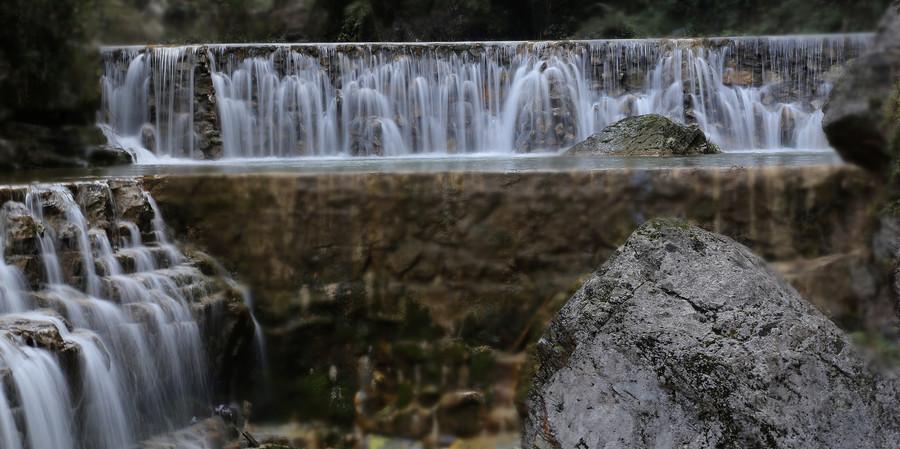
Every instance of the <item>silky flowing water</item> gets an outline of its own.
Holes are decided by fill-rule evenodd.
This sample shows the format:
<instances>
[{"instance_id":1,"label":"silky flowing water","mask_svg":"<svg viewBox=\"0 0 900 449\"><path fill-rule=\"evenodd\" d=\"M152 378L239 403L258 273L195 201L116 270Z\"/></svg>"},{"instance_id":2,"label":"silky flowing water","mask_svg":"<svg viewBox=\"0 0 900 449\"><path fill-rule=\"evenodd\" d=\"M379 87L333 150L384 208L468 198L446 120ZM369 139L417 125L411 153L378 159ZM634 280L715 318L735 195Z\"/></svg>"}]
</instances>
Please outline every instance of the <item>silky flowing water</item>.
<instances>
[{"instance_id":1,"label":"silky flowing water","mask_svg":"<svg viewBox=\"0 0 900 449\"><path fill-rule=\"evenodd\" d=\"M168 239L163 220L151 197L134 184L126 187L150 220L143 228L119 215L114 192L107 182L81 183L75 187L48 184L23 187L0 210L0 442L5 449L123 449L143 438L187 424L196 413L209 405L206 359L199 326L191 311L191 302L204 292L203 276ZM40 279L27 279L22 268L39 262ZM33 257L25 249L8 247L33 238L36 242ZM35 232L10 241L11 233L24 229ZM104 210L91 221L88 207Z\"/></svg>"},{"instance_id":2,"label":"silky flowing water","mask_svg":"<svg viewBox=\"0 0 900 449\"><path fill-rule=\"evenodd\" d=\"M159 158L202 158L211 138L220 140L221 156L228 158L321 156L405 156L417 154L512 153L552 151L570 146L617 120L633 115L655 113L698 126L725 149L824 149L828 146L821 128L823 104L842 65L869 46L871 34L840 35L542 42L499 42L400 44L210 45L108 48L104 51L103 104L99 119L111 141L134 150L143 162ZM199 103L207 103L216 119L199 118Z\"/></svg>"},{"instance_id":3,"label":"silky flowing water","mask_svg":"<svg viewBox=\"0 0 900 449\"><path fill-rule=\"evenodd\" d=\"M102 105L98 120L111 143L132 150L141 162L174 164L24 174L22 181L178 173L319 172L582 170L830 164L838 160L828 149L822 129L823 104L842 66L870 45L871 34L847 35L550 42L500 42L397 44L219 45L108 48L103 50ZM0 208L0 447L7 449L121 449L147 439L189 447L206 447L192 434L159 435L184 426L209 405L211 395L206 353L191 304L208 291L202 274L169 238L162 215L152 196L126 181L95 181L69 185L41 184L21 188ZM559 158L552 155L625 116L654 113L696 125L729 153L699 158ZM187 160L209 158L210 147L239 163L185 164ZM125 217L121 200L140 203L141 215ZM22 222L34 247L22 253ZM96 214L98 196L105 214Z\"/></svg>"}]
</instances>

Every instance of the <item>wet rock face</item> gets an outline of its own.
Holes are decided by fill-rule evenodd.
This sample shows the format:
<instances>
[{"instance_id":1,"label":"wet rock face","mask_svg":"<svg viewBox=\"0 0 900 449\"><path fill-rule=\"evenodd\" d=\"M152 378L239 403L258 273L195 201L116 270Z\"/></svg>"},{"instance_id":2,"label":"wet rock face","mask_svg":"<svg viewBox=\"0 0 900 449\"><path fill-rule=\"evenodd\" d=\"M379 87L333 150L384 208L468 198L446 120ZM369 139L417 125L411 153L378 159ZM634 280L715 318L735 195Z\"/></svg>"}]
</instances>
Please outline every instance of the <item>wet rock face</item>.
<instances>
[{"instance_id":1,"label":"wet rock face","mask_svg":"<svg viewBox=\"0 0 900 449\"><path fill-rule=\"evenodd\" d=\"M523 438L523 448L629 447L634 448L669 447L758 447L791 448L843 447L891 448L900 439L900 419L896 414L900 390L895 379L885 379L869 369L843 333L767 267L764 261L731 239L674 221L657 221L646 223L576 293L553 320L538 345L539 366L527 402L528 409Z\"/></svg>"},{"instance_id":2,"label":"wet rock face","mask_svg":"<svg viewBox=\"0 0 900 449\"><path fill-rule=\"evenodd\" d=\"M87 160L89 165L94 166L109 166L128 165L135 162L134 156L128 151L122 148L118 148L108 144L93 147L88 150Z\"/></svg>"},{"instance_id":3,"label":"wet rock face","mask_svg":"<svg viewBox=\"0 0 900 449\"><path fill-rule=\"evenodd\" d=\"M29 290L28 299L41 308L59 308L64 298L47 285L46 267L41 252L41 236L56 235L56 253L60 263L62 281L74 286L82 286L86 268L78 241L80 233L67 212L66 196L71 195L83 215L92 250L93 268L100 278L101 297L119 304L127 293L112 278L131 278L142 283L158 282L151 279L160 279L187 302L199 328L206 354L212 388L218 400L230 400L249 391L248 379L259 366L255 353L254 338L255 326L239 285L231 279L212 258L190 247L178 244L171 248L157 229L158 222L150 200L140 183L132 178L97 182L81 182L30 191L22 186L0 186L0 259L17 268ZM69 353L68 346L53 326L26 320L0 320L0 331L9 331L27 343L57 353ZM26 204L27 194L39 200L42 223ZM101 236L110 243L111 259L105 259L99 251ZM138 323L150 320L139 307L128 311ZM179 255L173 259L172 251Z\"/></svg>"},{"instance_id":4,"label":"wet rock face","mask_svg":"<svg viewBox=\"0 0 900 449\"><path fill-rule=\"evenodd\" d=\"M218 127L218 112L210 67L210 61L206 52L200 52L198 57L201 70L195 71L194 98L194 111L195 135L197 139L197 146L204 159L220 159L223 155L222 139ZM154 147L145 145L146 149Z\"/></svg>"},{"instance_id":5,"label":"wet rock face","mask_svg":"<svg viewBox=\"0 0 900 449\"><path fill-rule=\"evenodd\" d=\"M350 126L352 131L351 148L351 154L354 156L384 156L385 145L384 138L384 125L379 117L358 117L351 122Z\"/></svg>"},{"instance_id":6,"label":"wet rock face","mask_svg":"<svg viewBox=\"0 0 900 449\"><path fill-rule=\"evenodd\" d=\"M71 385L79 385L81 377L79 358L82 352L81 347L74 343L63 338L58 328L52 323L35 319L25 316L5 316L0 317L0 338L9 339L14 345L35 347L45 350L54 356L68 375ZM3 366L0 370L0 389L9 382L4 371L9 367ZM65 321L67 327L71 330L71 324ZM62 318L57 314L51 314L57 318Z\"/></svg>"},{"instance_id":7,"label":"wet rock face","mask_svg":"<svg viewBox=\"0 0 900 449\"><path fill-rule=\"evenodd\" d=\"M179 238L200 245L249 286L267 340L274 405L260 405L259 412L272 420L287 416L360 424L363 429L380 434L412 436L430 432L431 420L415 422L414 416L429 416L444 395L475 391L483 394L485 406L437 410L438 429L469 428L468 421L482 415L483 428L500 431L519 428L518 414L512 408L523 348L538 338L554 315L594 268L607 259L648 216L679 216L737 239L763 256L788 268L795 286L838 321L859 324L859 317L888 317L867 288L871 220L869 200L879 192L870 176L854 166L652 171L634 170L496 173L357 173L219 176L203 175L149 178L144 181ZM366 397L357 404L353 396L362 390Z\"/></svg>"},{"instance_id":8,"label":"wet rock face","mask_svg":"<svg viewBox=\"0 0 900 449\"><path fill-rule=\"evenodd\" d=\"M0 230L5 230L5 234L0 235L0 239L5 239L4 249L12 256L17 255L26 255L31 256L37 254L38 250L38 234L42 232L41 225L34 220L24 204L16 202L10 201L3 204L1 213L6 219L5 223L0 223ZM0 254L1 258L5 254Z\"/></svg>"},{"instance_id":9,"label":"wet rock face","mask_svg":"<svg viewBox=\"0 0 900 449\"><path fill-rule=\"evenodd\" d=\"M258 355L254 354L255 348L254 334L255 328L251 313L244 301L242 293L235 284L223 281L221 277L208 288L209 292L195 299L191 309L198 321L204 341L214 390L219 393L219 400L227 400L246 394L252 390L250 383L252 374L261 369ZM207 256L200 254L189 254L196 261ZM214 277L215 273L203 273Z\"/></svg>"},{"instance_id":10,"label":"wet rock face","mask_svg":"<svg viewBox=\"0 0 900 449\"><path fill-rule=\"evenodd\" d=\"M615 155L620 156L637 155L654 156L704 154L714 154L719 152L718 147L709 141L701 130L695 126L679 124L665 117L653 114L626 118L609 126L600 132L593 135L566 151L566 155Z\"/></svg>"},{"instance_id":11,"label":"wet rock face","mask_svg":"<svg viewBox=\"0 0 900 449\"><path fill-rule=\"evenodd\" d=\"M58 355L65 354L75 354L74 358L81 349L75 344L63 339L55 325L46 321L39 321L25 317L15 317L5 316L0 318L0 327L8 336L12 336L21 340L24 344L48 350Z\"/></svg>"},{"instance_id":12,"label":"wet rock face","mask_svg":"<svg viewBox=\"0 0 900 449\"><path fill-rule=\"evenodd\" d=\"M897 86L900 79L900 2L895 2L883 18L873 47L849 66L844 76L836 85L826 106L823 126L830 143L846 160L877 172L885 172L890 166L890 162L898 153L900 142L896 135L899 128L898 103L900 92Z\"/></svg>"}]
</instances>

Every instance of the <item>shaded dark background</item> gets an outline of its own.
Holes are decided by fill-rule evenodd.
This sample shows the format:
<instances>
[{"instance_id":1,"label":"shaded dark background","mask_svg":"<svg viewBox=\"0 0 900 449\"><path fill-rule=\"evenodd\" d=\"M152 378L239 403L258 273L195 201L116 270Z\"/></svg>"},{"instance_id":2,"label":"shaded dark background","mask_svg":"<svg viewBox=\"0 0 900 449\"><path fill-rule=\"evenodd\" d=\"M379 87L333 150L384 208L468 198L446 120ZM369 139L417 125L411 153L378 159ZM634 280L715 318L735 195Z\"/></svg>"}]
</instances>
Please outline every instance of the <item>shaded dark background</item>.
<instances>
[{"instance_id":1,"label":"shaded dark background","mask_svg":"<svg viewBox=\"0 0 900 449\"><path fill-rule=\"evenodd\" d=\"M95 0L99 5L103 31L99 37L107 41L135 42L280 41L409 41L452 40L517 40L583 38L612 38L860 31L872 29L889 2L885 0L484 0L168 0Z\"/></svg>"},{"instance_id":2,"label":"shaded dark background","mask_svg":"<svg viewBox=\"0 0 900 449\"><path fill-rule=\"evenodd\" d=\"M102 148L103 138L93 126L99 98L100 63L97 48L98 44L214 42L496 40L521 40L583 38L616 38L872 31L890 0L556 0L175 0L3 0L0 17L0 170L117 162L89 155L93 149Z\"/></svg>"}]
</instances>

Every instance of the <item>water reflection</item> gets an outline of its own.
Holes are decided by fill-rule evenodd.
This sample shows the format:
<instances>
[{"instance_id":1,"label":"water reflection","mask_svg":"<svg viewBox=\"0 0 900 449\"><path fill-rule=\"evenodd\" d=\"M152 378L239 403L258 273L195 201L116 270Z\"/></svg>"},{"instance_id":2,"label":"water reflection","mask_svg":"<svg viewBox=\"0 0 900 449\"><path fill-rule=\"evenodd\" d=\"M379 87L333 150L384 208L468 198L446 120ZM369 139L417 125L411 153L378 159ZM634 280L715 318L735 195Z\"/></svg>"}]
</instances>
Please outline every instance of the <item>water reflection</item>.
<instances>
[{"instance_id":1,"label":"water reflection","mask_svg":"<svg viewBox=\"0 0 900 449\"><path fill-rule=\"evenodd\" d=\"M43 170L0 175L0 184L13 184L33 182L55 182L98 178L164 175L268 173L335 173L446 172L471 171L480 172L541 171L587 171L621 169L660 169L693 167L697 168L775 166L830 165L842 163L839 156L833 151L766 151L729 152L716 155L676 156L668 157L558 156L554 154L512 156L508 154L463 156L426 156L379 158L306 158L284 159L237 159L209 162L199 162L152 165L138 165L102 168L63 169Z\"/></svg>"}]
</instances>

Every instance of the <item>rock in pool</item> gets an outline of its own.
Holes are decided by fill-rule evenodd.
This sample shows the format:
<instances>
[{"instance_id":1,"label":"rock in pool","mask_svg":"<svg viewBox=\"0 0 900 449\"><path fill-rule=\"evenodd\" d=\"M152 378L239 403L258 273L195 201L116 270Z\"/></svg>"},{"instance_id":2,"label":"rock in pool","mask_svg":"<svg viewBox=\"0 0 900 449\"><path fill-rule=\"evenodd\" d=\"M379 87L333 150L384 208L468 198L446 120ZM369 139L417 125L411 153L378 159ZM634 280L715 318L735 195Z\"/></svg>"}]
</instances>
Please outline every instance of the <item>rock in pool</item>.
<instances>
[{"instance_id":1,"label":"rock in pool","mask_svg":"<svg viewBox=\"0 0 900 449\"><path fill-rule=\"evenodd\" d=\"M588 155L633 156L653 156L715 154L720 152L718 146L708 140L704 133L695 125L685 125L677 123L661 115L649 114L625 118L615 123L566 150L564 154L573 156Z\"/></svg>"}]
</instances>

